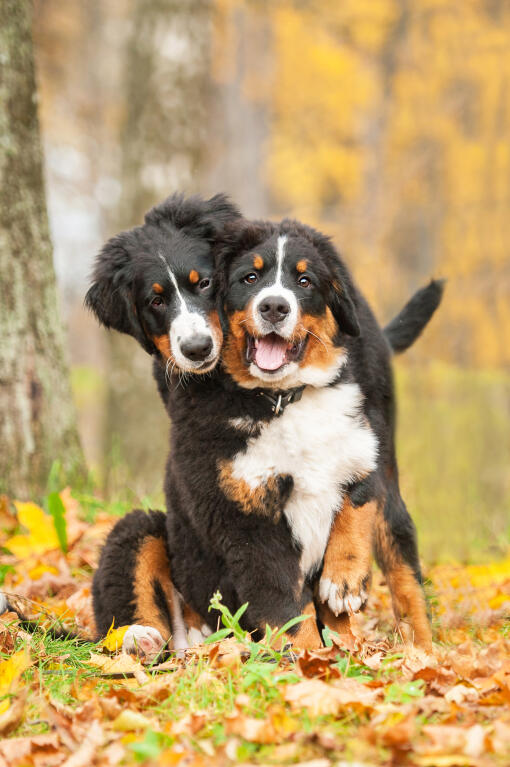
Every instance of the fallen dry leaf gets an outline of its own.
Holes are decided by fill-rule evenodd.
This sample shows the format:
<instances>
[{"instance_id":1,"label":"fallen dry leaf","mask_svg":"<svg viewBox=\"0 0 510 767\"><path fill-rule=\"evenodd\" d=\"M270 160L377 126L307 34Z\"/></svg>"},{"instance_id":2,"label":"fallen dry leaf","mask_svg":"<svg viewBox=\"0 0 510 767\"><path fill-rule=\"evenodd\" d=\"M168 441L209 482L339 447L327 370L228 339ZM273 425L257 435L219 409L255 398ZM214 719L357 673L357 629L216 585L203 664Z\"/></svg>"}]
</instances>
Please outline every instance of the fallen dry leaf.
<instances>
[{"instance_id":1,"label":"fallen dry leaf","mask_svg":"<svg viewBox=\"0 0 510 767\"><path fill-rule=\"evenodd\" d=\"M377 690L372 690L361 683L351 679L341 679L330 684L317 680L307 680L287 687L285 694L285 700L290 703L293 708L306 708L312 717L330 714L336 715L342 707L348 706L363 709L372 708L379 694Z\"/></svg>"}]
</instances>

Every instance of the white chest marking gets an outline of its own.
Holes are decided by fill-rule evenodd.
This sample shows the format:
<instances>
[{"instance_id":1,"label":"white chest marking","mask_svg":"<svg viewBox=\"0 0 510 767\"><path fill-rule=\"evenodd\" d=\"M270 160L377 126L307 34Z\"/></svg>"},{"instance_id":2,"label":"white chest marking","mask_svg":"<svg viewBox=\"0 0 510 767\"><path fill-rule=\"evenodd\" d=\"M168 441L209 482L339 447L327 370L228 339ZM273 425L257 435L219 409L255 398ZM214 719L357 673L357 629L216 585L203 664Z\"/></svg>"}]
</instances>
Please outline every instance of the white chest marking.
<instances>
[{"instance_id":1,"label":"white chest marking","mask_svg":"<svg viewBox=\"0 0 510 767\"><path fill-rule=\"evenodd\" d=\"M302 548L301 569L305 576L319 566L325 551L334 514L341 507L344 485L363 476L376 468L377 439L361 414L362 395L358 384L349 383L330 387L305 390L301 400L288 406L282 416L262 427L260 434L249 439L245 451L236 455L232 461L233 477L244 480L254 489L269 477L278 474L291 474L294 480L294 487L284 511L293 536Z\"/></svg>"}]
</instances>

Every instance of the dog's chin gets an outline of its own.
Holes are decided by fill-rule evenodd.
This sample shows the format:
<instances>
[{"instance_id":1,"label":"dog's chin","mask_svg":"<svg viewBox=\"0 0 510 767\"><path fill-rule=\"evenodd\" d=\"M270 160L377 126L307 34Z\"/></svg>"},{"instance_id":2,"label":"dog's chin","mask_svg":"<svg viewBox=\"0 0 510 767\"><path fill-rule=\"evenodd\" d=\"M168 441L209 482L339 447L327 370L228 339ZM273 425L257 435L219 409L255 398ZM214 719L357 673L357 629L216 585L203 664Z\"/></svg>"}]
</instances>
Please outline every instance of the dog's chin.
<instances>
[{"instance_id":1,"label":"dog's chin","mask_svg":"<svg viewBox=\"0 0 510 767\"><path fill-rule=\"evenodd\" d=\"M178 370L183 373L188 374L200 375L210 373L216 366L219 359L219 354L216 353L209 358L201 362L192 361L183 356L181 353L177 354L175 352L173 356Z\"/></svg>"}]
</instances>

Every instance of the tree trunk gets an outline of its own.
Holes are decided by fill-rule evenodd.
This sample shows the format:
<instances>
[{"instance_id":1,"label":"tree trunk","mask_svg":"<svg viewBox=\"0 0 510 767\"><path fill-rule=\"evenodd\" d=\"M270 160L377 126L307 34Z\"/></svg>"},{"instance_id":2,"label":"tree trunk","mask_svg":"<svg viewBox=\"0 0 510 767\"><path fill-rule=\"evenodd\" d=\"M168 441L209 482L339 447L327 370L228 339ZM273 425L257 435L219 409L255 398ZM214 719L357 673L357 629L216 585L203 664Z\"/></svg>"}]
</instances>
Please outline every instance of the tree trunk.
<instances>
[{"instance_id":1,"label":"tree trunk","mask_svg":"<svg viewBox=\"0 0 510 767\"><path fill-rule=\"evenodd\" d=\"M131 34L127 42L124 82L126 113L120 139L122 193L116 217L112 224L112 232L141 223L146 210L174 191L199 192L207 121L207 95L209 76L210 0L136 0L133 6ZM137 497L161 491L168 445L168 420L153 380L151 360L133 339L112 331L108 336L109 383L104 432L104 486L109 495L121 495L127 486Z\"/></svg>"},{"instance_id":2,"label":"tree trunk","mask_svg":"<svg viewBox=\"0 0 510 767\"><path fill-rule=\"evenodd\" d=\"M0 273L2 277L0 306L0 490L19 497L36 494L44 488L53 461L58 459L67 476L83 472L83 458L76 427L75 412L71 396L68 366L64 349L64 335L58 311L56 287L45 200L31 30L32 8L30 0L2 0L0 8L0 186Z\"/></svg>"}]
</instances>

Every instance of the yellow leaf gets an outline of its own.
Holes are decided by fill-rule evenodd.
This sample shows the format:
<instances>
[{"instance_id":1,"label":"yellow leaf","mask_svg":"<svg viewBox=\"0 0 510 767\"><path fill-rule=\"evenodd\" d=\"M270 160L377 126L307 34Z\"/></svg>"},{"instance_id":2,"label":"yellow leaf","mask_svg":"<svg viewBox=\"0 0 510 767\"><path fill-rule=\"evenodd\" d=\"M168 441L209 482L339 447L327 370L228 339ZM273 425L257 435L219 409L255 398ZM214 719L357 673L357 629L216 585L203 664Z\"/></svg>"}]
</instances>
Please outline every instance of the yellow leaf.
<instances>
[{"instance_id":1,"label":"yellow leaf","mask_svg":"<svg viewBox=\"0 0 510 767\"><path fill-rule=\"evenodd\" d=\"M107 655L103 655L92 653L87 664L100 668L104 674L133 674L139 672L143 673L143 669L141 664L129 655L125 653L121 653L115 656L111 657ZM147 681L150 679L147 676Z\"/></svg>"},{"instance_id":2,"label":"yellow leaf","mask_svg":"<svg viewBox=\"0 0 510 767\"><path fill-rule=\"evenodd\" d=\"M32 663L29 652L26 647L13 654L8 660L0 662L0 697L6 696L14 690L22 674ZM3 714L9 707L9 700L6 699L0 702L0 714Z\"/></svg>"},{"instance_id":3,"label":"yellow leaf","mask_svg":"<svg viewBox=\"0 0 510 767\"><path fill-rule=\"evenodd\" d=\"M28 574L31 580L38 580L45 573L49 573L57 575L59 574L59 570L55 567L51 565L47 565L40 563L28 571Z\"/></svg>"},{"instance_id":4,"label":"yellow leaf","mask_svg":"<svg viewBox=\"0 0 510 767\"><path fill-rule=\"evenodd\" d=\"M26 503L15 501L18 519L21 524L28 529L28 535L16 535L7 540L5 545L17 558L22 559L34 554L40 554L53 549L59 548L59 542L52 518L45 514L43 510L35 504L30 502Z\"/></svg>"},{"instance_id":5,"label":"yellow leaf","mask_svg":"<svg viewBox=\"0 0 510 767\"><path fill-rule=\"evenodd\" d=\"M140 729L145 729L149 727L154 727L154 720L148 718L139 712L128 709L124 709L115 719L112 724L113 730L121 732L127 732Z\"/></svg>"},{"instance_id":6,"label":"yellow leaf","mask_svg":"<svg viewBox=\"0 0 510 767\"><path fill-rule=\"evenodd\" d=\"M105 638L102 643L102 647L110 652L116 652L122 648L122 644L124 636L127 631L129 627L128 625L124 626L114 629L112 624Z\"/></svg>"}]
</instances>

